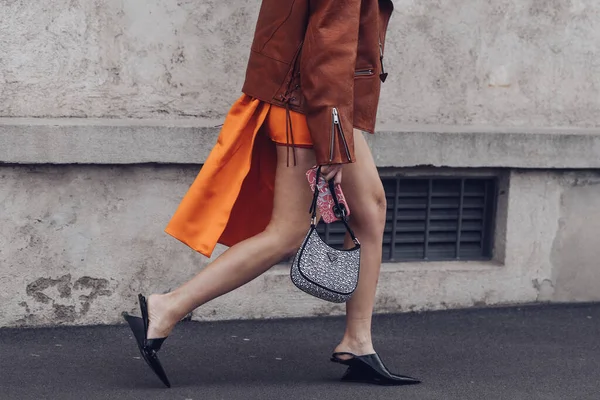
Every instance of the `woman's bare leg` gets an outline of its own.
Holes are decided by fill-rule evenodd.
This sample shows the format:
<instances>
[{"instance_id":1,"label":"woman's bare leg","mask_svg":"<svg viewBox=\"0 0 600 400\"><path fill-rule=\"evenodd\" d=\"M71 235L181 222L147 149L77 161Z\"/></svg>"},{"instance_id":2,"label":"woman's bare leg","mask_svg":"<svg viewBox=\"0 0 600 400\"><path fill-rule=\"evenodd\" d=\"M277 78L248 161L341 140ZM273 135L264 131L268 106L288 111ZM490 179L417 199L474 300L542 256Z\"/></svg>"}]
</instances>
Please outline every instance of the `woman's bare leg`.
<instances>
[{"instance_id":1,"label":"woman's bare leg","mask_svg":"<svg viewBox=\"0 0 600 400\"><path fill-rule=\"evenodd\" d=\"M361 131L354 130L356 162L345 166L343 170L342 185L351 213L351 225L361 243L361 265L358 286L350 301L346 304L346 329L342 340L335 350L341 352L349 352L359 355L369 354L374 352L371 336L371 324L376 290L381 264L383 232L385 227L386 209L386 201L384 189L369 148ZM354 245L347 234L346 241L347 249Z\"/></svg>"},{"instance_id":2,"label":"woman's bare leg","mask_svg":"<svg viewBox=\"0 0 600 400\"><path fill-rule=\"evenodd\" d=\"M294 254L299 247L310 225L308 210L312 199L312 195L304 173L316 163L313 149L297 149L297 165L287 167L286 148L277 145L277 168L275 184L274 205L271 221L265 231L230 248L189 281L170 293L150 296L148 300L150 323L148 338L166 337L178 321L190 312L205 303L245 284L262 274L279 261Z\"/></svg>"}]
</instances>

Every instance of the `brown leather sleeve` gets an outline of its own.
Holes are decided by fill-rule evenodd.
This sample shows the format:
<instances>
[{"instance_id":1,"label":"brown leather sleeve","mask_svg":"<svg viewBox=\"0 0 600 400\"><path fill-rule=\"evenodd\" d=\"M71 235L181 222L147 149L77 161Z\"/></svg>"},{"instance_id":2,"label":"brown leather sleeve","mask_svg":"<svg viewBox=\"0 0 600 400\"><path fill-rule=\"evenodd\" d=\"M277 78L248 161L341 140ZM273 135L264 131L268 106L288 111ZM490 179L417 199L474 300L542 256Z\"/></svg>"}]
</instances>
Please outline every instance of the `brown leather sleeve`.
<instances>
[{"instance_id":1,"label":"brown leather sleeve","mask_svg":"<svg viewBox=\"0 0 600 400\"><path fill-rule=\"evenodd\" d=\"M361 0L311 0L309 18L303 48L300 67L301 85L306 104L306 113L308 125L319 165L355 162L353 132L354 78L358 41L361 6Z\"/></svg>"}]
</instances>

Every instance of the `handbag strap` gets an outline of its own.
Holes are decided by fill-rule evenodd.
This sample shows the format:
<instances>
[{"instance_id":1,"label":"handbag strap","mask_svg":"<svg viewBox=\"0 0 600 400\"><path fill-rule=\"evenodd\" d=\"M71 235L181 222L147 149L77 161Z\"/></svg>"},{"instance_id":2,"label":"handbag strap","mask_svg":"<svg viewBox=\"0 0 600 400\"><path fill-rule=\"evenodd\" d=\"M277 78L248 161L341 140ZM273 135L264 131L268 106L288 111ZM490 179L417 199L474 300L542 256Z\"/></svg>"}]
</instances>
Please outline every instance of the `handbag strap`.
<instances>
[{"instance_id":1,"label":"handbag strap","mask_svg":"<svg viewBox=\"0 0 600 400\"><path fill-rule=\"evenodd\" d=\"M329 189L333 198L335 205L342 214L340 218L347 230L351 237L353 241L356 245L361 245L348 223L348 218L345 207L341 207L336 195L333 181L328 181ZM317 222L316 216L317 210L317 203L319 192L318 187L318 183L321 176L321 166L319 166L317 170L316 175L315 188L313 198L309 212L311 215L311 226L316 228Z\"/></svg>"}]
</instances>

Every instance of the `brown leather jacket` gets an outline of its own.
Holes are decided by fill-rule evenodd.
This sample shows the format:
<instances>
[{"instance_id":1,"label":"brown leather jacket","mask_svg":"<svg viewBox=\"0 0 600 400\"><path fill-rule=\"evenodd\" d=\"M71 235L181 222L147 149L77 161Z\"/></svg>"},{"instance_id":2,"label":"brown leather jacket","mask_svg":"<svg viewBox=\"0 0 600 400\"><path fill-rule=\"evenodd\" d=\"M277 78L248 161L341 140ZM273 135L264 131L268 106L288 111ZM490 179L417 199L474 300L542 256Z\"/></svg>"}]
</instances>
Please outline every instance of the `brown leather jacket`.
<instances>
[{"instance_id":1,"label":"brown leather jacket","mask_svg":"<svg viewBox=\"0 0 600 400\"><path fill-rule=\"evenodd\" d=\"M266 102L305 114L319 165L355 162L353 128L374 133L381 83L387 76L383 68L384 45L387 27L393 8L392 0L263 0L257 24L248 64L245 83L242 90L245 94Z\"/></svg>"}]
</instances>

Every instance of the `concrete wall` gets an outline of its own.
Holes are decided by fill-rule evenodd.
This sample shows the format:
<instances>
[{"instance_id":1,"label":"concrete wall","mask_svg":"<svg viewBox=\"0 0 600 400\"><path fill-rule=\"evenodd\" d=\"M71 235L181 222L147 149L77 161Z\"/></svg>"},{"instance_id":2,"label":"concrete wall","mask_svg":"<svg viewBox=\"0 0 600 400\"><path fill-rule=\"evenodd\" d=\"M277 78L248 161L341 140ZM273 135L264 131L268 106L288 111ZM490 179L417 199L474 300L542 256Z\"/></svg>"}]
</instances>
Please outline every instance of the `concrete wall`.
<instances>
[{"instance_id":1,"label":"concrete wall","mask_svg":"<svg viewBox=\"0 0 600 400\"><path fill-rule=\"evenodd\" d=\"M259 0L48 0L30 1L0 1L0 117L39 117L182 118L191 117L212 120L222 118L233 100L239 95ZM447 0L395 0L396 11L390 25L386 61L390 76L383 87L380 121L386 123L470 124L527 126L599 126L600 91L600 3L594 0L505 0L483 1Z\"/></svg>"},{"instance_id":2,"label":"concrete wall","mask_svg":"<svg viewBox=\"0 0 600 400\"><path fill-rule=\"evenodd\" d=\"M259 0L146 0L42 0L34 2L0 0L0 326L119 323L121 310L133 311L136 293L168 291L193 275L209 261L161 232L205 159L231 102L239 96ZM494 262L411 263L384 264L376 306L378 313L547 301L600 301L597 233L600 227L600 28L600 3L592 0L503 0L480 2L460 0L398 0L388 35L386 62L390 75L383 88L377 135L369 140L379 167L402 167L412 173L500 174L501 190ZM315 300L291 287L286 266L277 266L246 287L198 309L197 319L256 318L339 314L344 307Z\"/></svg>"},{"instance_id":3,"label":"concrete wall","mask_svg":"<svg viewBox=\"0 0 600 400\"><path fill-rule=\"evenodd\" d=\"M135 311L136 292L160 292L174 288L200 270L209 261L161 231L198 171L197 166L138 166L118 167L84 166L5 166L0 168L0 289L0 326L111 323L120 322L120 311ZM412 263L384 264L376 306L378 313L543 301L600 301L599 251L595 240L600 224L597 199L600 195L600 173L522 171L500 172L502 182L497 226L496 259L490 262ZM264 318L340 314L344 307L313 299L291 286L288 266L277 266L247 286L202 307L194 315L201 319Z\"/></svg>"}]
</instances>

